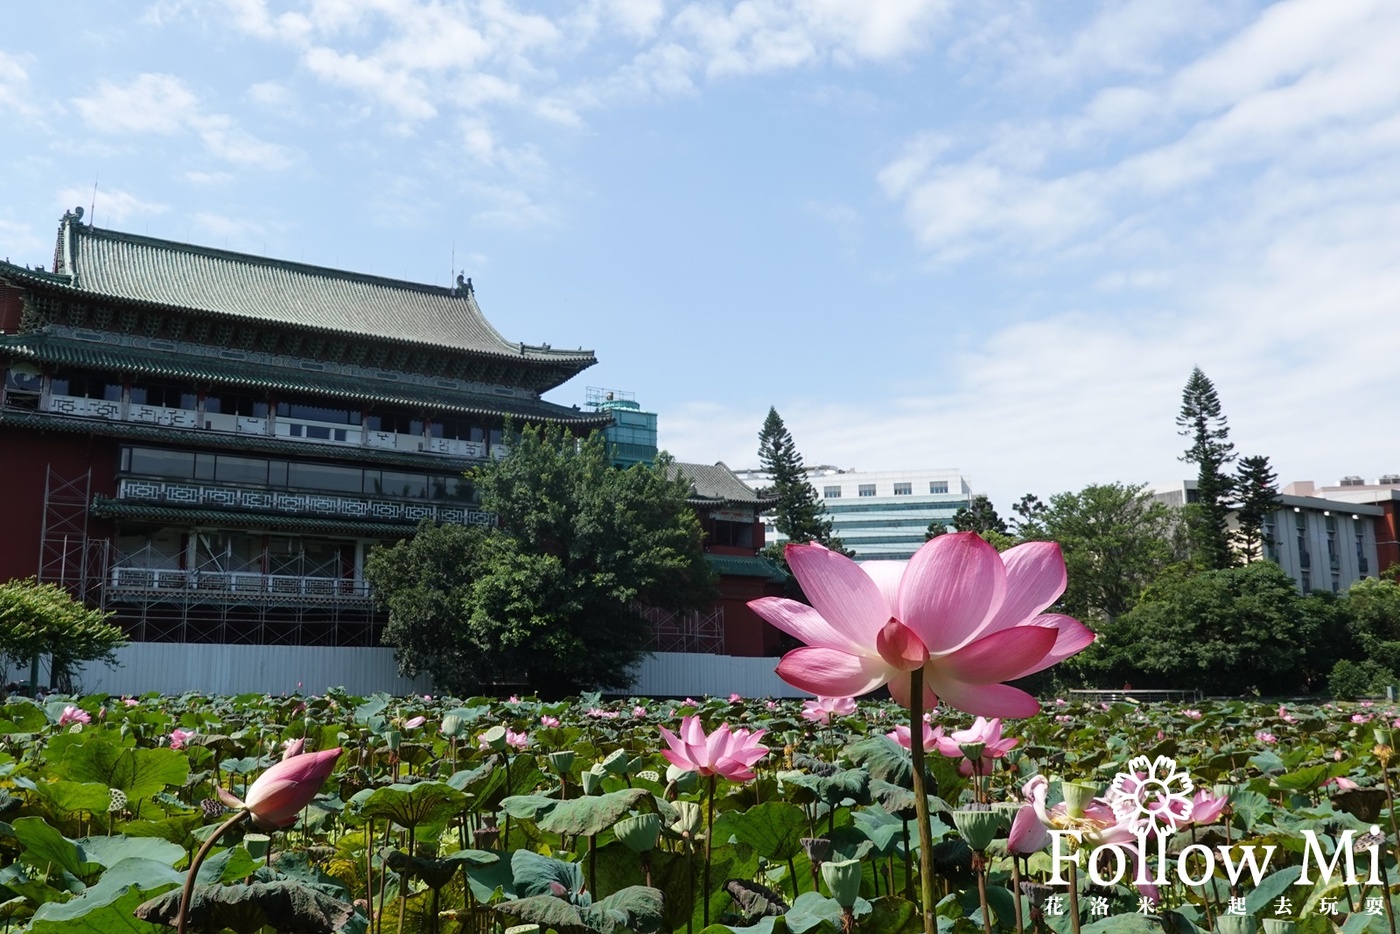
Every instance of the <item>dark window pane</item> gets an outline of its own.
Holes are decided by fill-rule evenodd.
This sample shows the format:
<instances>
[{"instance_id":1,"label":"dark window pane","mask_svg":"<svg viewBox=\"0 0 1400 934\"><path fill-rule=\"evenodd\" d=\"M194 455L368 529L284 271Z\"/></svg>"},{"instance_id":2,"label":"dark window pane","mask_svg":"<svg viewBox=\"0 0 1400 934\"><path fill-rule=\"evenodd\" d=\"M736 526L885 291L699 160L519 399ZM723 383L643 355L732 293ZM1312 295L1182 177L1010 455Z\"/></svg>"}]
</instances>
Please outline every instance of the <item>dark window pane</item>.
<instances>
[{"instance_id":1,"label":"dark window pane","mask_svg":"<svg viewBox=\"0 0 1400 934\"><path fill-rule=\"evenodd\" d=\"M362 484L362 471L358 468L352 468L318 464L291 462L288 466L288 484L289 488L331 492L360 493Z\"/></svg>"},{"instance_id":2,"label":"dark window pane","mask_svg":"<svg viewBox=\"0 0 1400 934\"><path fill-rule=\"evenodd\" d=\"M268 461L260 458L248 458L219 455L216 464L216 478L219 482L228 483L266 485L268 480Z\"/></svg>"},{"instance_id":3,"label":"dark window pane","mask_svg":"<svg viewBox=\"0 0 1400 934\"><path fill-rule=\"evenodd\" d=\"M132 448L130 470L134 474L183 479L190 479L194 477L195 458L193 452L174 451L144 448Z\"/></svg>"},{"instance_id":4,"label":"dark window pane","mask_svg":"<svg viewBox=\"0 0 1400 934\"><path fill-rule=\"evenodd\" d=\"M381 489L377 491L382 495L407 498L423 498L427 496L428 490L427 477L422 475L403 473L386 470L382 472Z\"/></svg>"}]
</instances>

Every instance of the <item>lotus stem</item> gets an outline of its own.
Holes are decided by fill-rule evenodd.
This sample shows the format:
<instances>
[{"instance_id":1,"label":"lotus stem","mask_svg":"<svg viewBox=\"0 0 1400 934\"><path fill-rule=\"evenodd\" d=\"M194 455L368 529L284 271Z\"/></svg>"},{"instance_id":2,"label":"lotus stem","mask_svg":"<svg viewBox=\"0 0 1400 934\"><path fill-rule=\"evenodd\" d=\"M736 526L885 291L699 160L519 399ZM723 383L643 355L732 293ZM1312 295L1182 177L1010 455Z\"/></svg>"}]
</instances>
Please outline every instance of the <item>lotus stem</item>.
<instances>
[{"instance_id":1,"label":"lotus stem","mask_svg":"<svg viewBox=\"0 0 1400 934\"><path fill-rule=\"evenodd\" d=\"M1016 916L1016 926L1017 934L1024 934L1023 910L1021 885L1022 881L1018 857L1012 853L1011 862L1013 888L1012 886Z\"/></svg>"},{"instance_id":2,"label":"lotus stem","mask_svg":"<svg viewBox=\"0 0 1400 934\"><path fill-rule=\"evenodd\" d=\"M714 816L714 801L716 790L716 775L710 774L708 785L707 818L705 846L705 859L702 877L702 893L703 907L702 911L703 927L709 927L709 899L711 879L711 854L713 838Z\"/></svg>"},{"instance_id":3,"label":"lotus stem","mask_svg":"<svg viewBox=\"0 0 1400 934\"><path fill-rule=\"evenodd\" d=\"M924 772L923 721L923 668L919 667L910 672L910 681L911 751L916 818L919 830L921 902L925 934L937 934L932 864L933 841Z\"/></svg>"},{"instance_id":4,"label":"lotus stem","mask_svg":"<svg viewBox=\"0 0 1400 934\"><path fill-rule=\"evenodd\" d=\"M1080 934L1081 930L1080 913L1080 907L1078 895L1078 883L1077 860L1070 862L1068 867L1069 879L1069 905L1072 934Z\"/></svg>"},{"instance_id":5,"label":"lotus stem","mask_svg":"<svg viewBox=\"0 0 1400 934\"><path fill-rule=\"evenodd\" d=\"M245 809L238 812L214 831L205 842L193 859L189 868L182 892L180 906L176 919L177 934L185 934L188 923L188 914L191 904L198 871L210 851L226 832L249 817L249 812Z\"/></svg>"},{"instance_id":6,"label":"lotus stem","mask_svg":"<svg viewBox=\"0 0 1400 934\"><path fill-rule=\"evenodd\" d=\"M985 851L974 851L973 866L977 879L979 899L982 916L984 934L992 934L990 911L987 892L987 871L985 855Z\"/></svg>"}]
</instances>

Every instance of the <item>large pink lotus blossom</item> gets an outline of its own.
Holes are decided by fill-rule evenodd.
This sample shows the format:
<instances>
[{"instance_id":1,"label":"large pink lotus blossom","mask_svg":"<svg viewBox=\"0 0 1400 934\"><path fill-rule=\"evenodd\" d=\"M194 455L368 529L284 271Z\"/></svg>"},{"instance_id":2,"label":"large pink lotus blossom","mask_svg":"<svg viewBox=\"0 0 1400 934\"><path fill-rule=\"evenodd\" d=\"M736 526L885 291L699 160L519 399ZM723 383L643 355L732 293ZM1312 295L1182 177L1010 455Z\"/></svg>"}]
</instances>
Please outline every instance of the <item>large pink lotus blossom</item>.
<instances>
[{"instance_id":1,"label":"large pink lotus blossom","mask_svg":"<svg viewBox=\"0 0 1400 934\"><path fill-rule=\"evenodd\" d=\"M925 751L932 751L938 748L938 744L944 737L944 731L941 726L936 728L931 727L928 722L923 722L922 727L923 746ZM907 750L912 750L911 740L912 732L910 725L899 725L886 734L887 738L895 742Z\"/></svg>"},{"instance_id":2,"label":"large pink lotus blossom","mask_svg":"<svg viewBox=\"0 0 1400 934\"><path fill-rule=\"evenodd\" d=\"M1096 797L1084 808L1082 815L1069 815L1067 804L1063 801L1051 808L1047 808L1048 780L1044 775L1036 775L1022 786L1022 796L1034 810L1039 820L1050 830L1081 831L1083 844L1090 848L1103 844L1126 844L1136 840L1136 832L1129 822L1121 820L1108 803Z\"/></svg>"},{"instance_id":3,"label":"large pink lotus blossom","mask_svg":"<svg viewBox=\"0 0 1400 934\"><path fill-rule=\"evenodd\" d=\"M246 800L240 800L221 787L217 789L219 797L228 806L247 810L258 827L269 830L288 827L295 823L299 814L319 792L332 771L341 753L340 747L318 752L293 755L275 764L263 773L248 790Z\"/></svg>"},{"instance_id":4,"label":"large pink lotus blossom","mask_svg":"<svg viewBox=\"0 0 1400 934\"><path fill-rule=\"evenodd\" d=\"M87 724L91 723L91 715L80 708L73 705L67 705L62 712L57 725L61 727L76 723Z\"/></svg>"},{"instance_id":5,"label":"large pink lotus blossom","mask_svg":"<svg viewBox=\"0 0 1400 934\"><path fill-rule=\"evenodd\" d=\"M770 751L759 742L766 730L750 731L746 729L732 730L726 722L706 736L699 717L694 715L682 718L679 737L662 726L659 731L670 748L663 751L663 756L674 765L686 771L696 771L702 776L718 775L733 781L748 781L755 777L752 766Z\"/></svg>"},{"instance_id":6,"label":"large pink lotus blossom","mask_svg":"<svg viewBox=\"0 0 1400 934\"><path fill-rule=\"evenodd\" d=\"M1041 542L1025 543L1000 554L975 533L952 533L929 540L909 562L866 562L859 565L843 555L814 544L788 544L784 555L812 605L766 596L749 605L772 625L807 644L784 655L776 672L790 684L817 695L861 695L886 684L897 702L909 707L910 671L923 667L926 707L942 701L965 712L996 717L1029 717L1040 708L1032 695L1003 683L1043 670L1089 646L1095 635L1071 617L1043 613L1066 588L1066 571L1058 544Z\"/></svg>"},{"instance_id":7,"label":"large pink lotus blossom","mask_svg":"<svg viewBox=\"0 0 1400 934\"><path fill-rule=\"evenodd\" d=\"M959 765L960 774L971 776L975 771L972 761L967 758L962 746L981 744L983 749L980 759L980 775L990 775L994 767L994 760L1003 757L1020 742L1017 738L1003 738L1000 718L988 719L978 716L970 728L953 732L937 741L938 751L946 757L964 759Z\"/></svg>"},{"instance_id":8,"label":"large pink lotus blossom","mask_svg":"<svg viewBox=\"0 0 1400 934\"><path fill-rule=\"evenodd\" d=\"M803 719L824 725L829 725L833 716L850 716L856 712L856 703L852 697L819 697L804 701L801 715Z\"/></svg>"}]
</instances>

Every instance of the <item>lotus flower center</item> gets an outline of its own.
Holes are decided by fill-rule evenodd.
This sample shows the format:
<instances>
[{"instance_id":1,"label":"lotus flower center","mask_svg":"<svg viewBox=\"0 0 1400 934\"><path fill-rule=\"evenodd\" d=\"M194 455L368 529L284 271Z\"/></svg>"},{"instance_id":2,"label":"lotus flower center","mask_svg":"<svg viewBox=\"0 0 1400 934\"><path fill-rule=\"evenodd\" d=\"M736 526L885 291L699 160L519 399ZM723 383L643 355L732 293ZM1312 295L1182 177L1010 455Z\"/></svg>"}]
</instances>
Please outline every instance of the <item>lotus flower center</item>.
<instances>
[{"instance_id":1,"label":"lotus flower center","mask_svg":"<svg viewBox=\"0 0 1400 934\"><path fill-rule=\"evenodd\" d=\"M929 658L928 650L917 634L896 619L891 618L882 628L877 636L876 647L879 654L886 663L901 671L911 671L923 667Z\"/></svg>"}]
</instances>

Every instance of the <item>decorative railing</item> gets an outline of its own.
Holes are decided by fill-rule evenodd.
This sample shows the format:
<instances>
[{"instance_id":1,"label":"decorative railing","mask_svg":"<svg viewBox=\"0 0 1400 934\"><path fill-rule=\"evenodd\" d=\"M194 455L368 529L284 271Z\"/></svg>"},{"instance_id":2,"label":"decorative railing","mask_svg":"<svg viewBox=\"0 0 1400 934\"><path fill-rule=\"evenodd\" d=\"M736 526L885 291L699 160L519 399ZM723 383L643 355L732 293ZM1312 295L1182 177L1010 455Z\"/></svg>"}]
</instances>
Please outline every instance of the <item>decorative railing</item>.
<instances>
[{"instance_id":1,"label":"decorative railing","mask_svg":"<svg viewBox=\"0 0 1400 934\"><path fill-rule=\"evenodd\" d=\"M338 578L269 574L250 572L168 569L116 566L110 569L109 596L170 596L236 598L255 600L288 600L314 602L368 602L372 597L368 581Z\"/></svg>"},{"instance_id":2,"label":"decorative railing","mask_svg":"<svg viewBox=\"0 0 1400 934\"><path fill-rule=\"evenodd\" d=\"M391 500L320 493L307 493L221 486L201 483L132 478L124 478L118 484L117 500L156 503L189 507L208 507L302 515L324 516L355 520L383 520L415 523L427 518L444 524L489 525L495 520L493 515L470 506Z\"/></svg>"}]
</instances>

